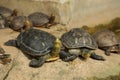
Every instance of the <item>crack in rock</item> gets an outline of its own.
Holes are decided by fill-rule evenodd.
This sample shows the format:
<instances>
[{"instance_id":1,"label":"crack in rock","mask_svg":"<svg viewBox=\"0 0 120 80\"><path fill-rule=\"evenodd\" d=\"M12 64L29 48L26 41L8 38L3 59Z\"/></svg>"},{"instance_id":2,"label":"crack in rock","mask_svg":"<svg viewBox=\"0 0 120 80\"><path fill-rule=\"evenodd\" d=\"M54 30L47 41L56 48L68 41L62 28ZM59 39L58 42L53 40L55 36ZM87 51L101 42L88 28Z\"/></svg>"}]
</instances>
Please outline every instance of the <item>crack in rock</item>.
<instances>
[{"instance_id":1,"label":"crack in rock","mask_svg":"<svg viewBox=\"0 0 120 80\"><path fill-rule=\"evenodd\" d=\"M14 61L10 64L12 64L10 68L7 72L3 79L4 80L6 80L9 75L10 71L12 71L13 67L14 69L15 64L13 63L15 63L15 59L12 60Z\"/></svg>"}]
</instances>

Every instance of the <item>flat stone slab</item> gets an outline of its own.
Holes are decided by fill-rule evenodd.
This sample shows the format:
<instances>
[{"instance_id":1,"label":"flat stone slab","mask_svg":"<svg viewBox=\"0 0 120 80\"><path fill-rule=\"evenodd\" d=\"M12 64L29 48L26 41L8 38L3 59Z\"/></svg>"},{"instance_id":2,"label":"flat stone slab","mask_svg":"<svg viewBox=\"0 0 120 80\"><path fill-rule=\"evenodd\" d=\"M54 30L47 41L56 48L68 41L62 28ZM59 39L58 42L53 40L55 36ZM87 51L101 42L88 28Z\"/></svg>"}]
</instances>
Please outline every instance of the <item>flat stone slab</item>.
<instances>
[{"instance_id":1,"label":"flat stone slab","mask_svg":"<svg viewBox=\"0 0 120 80\"><path fill-rule=\"evenodd\" d=\"M2 70L6 70L7 71L1 71L0 69L0 74L2 74L9 71L9 74L5 73L8 76L4 75L0 76L1 77L0 79L4 78L4 80L39 80L107 80L106 78L108 77L108 80L112 77L110 76L114 76L119 75L120 71L120 55L116 54L111 54L111 56L106 56L103 51L98 49L94 51L96 52L96 53L105 57L106 59L106 61L100 61L94 60L90 58L86 61L83 61L78 58L72 62L64 62L59 59L59 60L53 62L47 63L45 63L42 67L38 68L32 68L28 66L28 65L30 61L20 50L14 47L6 46L3 45L7 40L16 38L16 37L19 33L13 31L9 29L4 29L0 30L0 35L1 37L0 42L1 46L5 49L6 53L7 53L11 54L12 60L13 65L14 63L14 67L12 67L12 70L10 66L12 65L5 65L9 67L6 69L6 67L1 67L1 65L0 64L0 68L2 68ZM53 27L50 29L41 29L47 31L57 36L57 37L59 36L67 30L62 29L58 29L59 24L58 26ZM37 28L40 29L42 28ZM61 25L60 27L62 27ZM117 80L119 80L118 78Z\"/></svg>"}]
</instances>

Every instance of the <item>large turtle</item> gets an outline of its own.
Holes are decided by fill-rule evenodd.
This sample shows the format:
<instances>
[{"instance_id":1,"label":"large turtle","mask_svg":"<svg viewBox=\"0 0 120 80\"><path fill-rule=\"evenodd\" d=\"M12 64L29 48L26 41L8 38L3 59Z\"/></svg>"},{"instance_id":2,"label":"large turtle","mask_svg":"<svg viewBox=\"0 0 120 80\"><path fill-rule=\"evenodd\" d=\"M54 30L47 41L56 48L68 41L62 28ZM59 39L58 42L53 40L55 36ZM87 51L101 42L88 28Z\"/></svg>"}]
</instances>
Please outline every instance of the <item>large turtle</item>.
<instances>
[{"instance_id":1,"label":"large turtle","mask_svg":"<svg viewBox=\"0 0 120 80\"><path fill-rule=\"evenodd\" d=\"M100 30L93 34L93 36L97 43L99 48L105 50L105 54L109 56L111 52L120 53L120 46L119 37L115 35L115 33L107 29L104 29Z\"/></svg>"},{"instance_id":2,"label":"large turtle","mask_svg":"<svg viewBox=\"0 0 120 80\"><path fill-rule=\"evenodd\" d=\"M5 53L4 49L0 46L0 63L2 64L6 64L10 62L11 61L10 56L10 54L5 54Z\"/></svg>"},{"instance_id":3,"label":"large turtle","mask_svg":"<svg viewBox=\"0 0 120 80\"><path fill-rule=\"evenodd\" d=\"M30 63L29 62L29 66L34 67L39 67L43 65L44 62L45 64L45 61L52 61L58 59L61 46L61 43L59 39L56 39L56 37L49 33L41 30L35 29L30 29L28 30L27 30L23 32L21 32L18 36L16 40L9 40L9 41L5 43L5 45L10 46L16 46L23 52L28 55L32 57L32 59Z\"/></svg>"},{"instance_id":4,"label":"large turtle","mask_svg":"<svg viewBox=\"0 0 120 80\"><path fill-rule=\"evenodd\" d=\"M91 51L94 50L98 48L98 47L95 41L90 35L90 34L83 29L78 28L74 28L69 31L65 33L61 36L61 41L63 45L63 49L60 53L60 58L64 61L71 61L75 59L76 58L78 57L76 56L81 56L85 59L88 59L86 58L90 57L97 60L105 60L102 56L94 54L96 53Z\"/></svg>"},{"instance_id":5,"label":"large turtle","mask_svg":"<svg viewBox=\"0 0 120 80\"><path fill-rule=\"evenodd\" d=\"M50 28L50 26L57 24L53 21L55 21L55 15L53 14L50 15L52 16L49 16L41 12L35 12L31 14L28 16L28 17L32 23L34 27L35 26L38 27L42 27L42 26L46 28Z\"/></svg>"}]
</instances>

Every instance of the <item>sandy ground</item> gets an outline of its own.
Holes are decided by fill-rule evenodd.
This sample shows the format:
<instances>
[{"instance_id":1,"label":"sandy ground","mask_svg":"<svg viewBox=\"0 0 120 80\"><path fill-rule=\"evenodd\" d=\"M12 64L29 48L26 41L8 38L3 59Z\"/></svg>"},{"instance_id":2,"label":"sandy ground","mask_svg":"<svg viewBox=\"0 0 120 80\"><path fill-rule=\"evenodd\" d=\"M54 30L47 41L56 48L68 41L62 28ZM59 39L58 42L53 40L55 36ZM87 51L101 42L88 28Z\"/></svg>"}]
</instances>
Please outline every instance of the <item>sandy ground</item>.
<instances>
[{"instance_id":1,"label":"sandy ground","mask_svg":"<svg viewBox=\"0 0 120 80\"><path fill-rule=\"evenodd\" d=\"M1 29L0 32L0 37L1 37L0 41L0 45L3 47L6 52L7 53L11 54L12 61L11 63L7 65L0 65L0 67L2 66L2 70L8 72L6 77L4 77L4 80L16 80L17 77L17 80L52 80L82 80L86 79L90 77L95 77L93 76L100 78L104 78L111 75L115 75L119 74L120 70L120 55L116 54L111 54L111 56L106 56L103 51L98 49L94 51L96 52L96 53L105 57L106 61L97 61L90 58L86 61L83 61L78 58L72 62L64 62L60 60L60 59L54 62L46 63L41 67L39 68L32 68L28 66L28 65L30 61L20 50L14 47L6 46L2 45L5 44L3 43L11 39L15 39L19 33L18 32L14 32L10 29ZM61 35L63 33L67 31L68 31L67 26L66 28L60 25L55 26L51 27L51 29L39 28L38 29L44 30L49 32L53 34L57 37L59 38ZM11 68L6 68L9 67L10 67L11 65ZM0 73L1 75L1 71L0 69ZM2 77L0 78L1 80L2 78ZM5 76L4 74L3 76Z\"/></svg>"}]
</instances>

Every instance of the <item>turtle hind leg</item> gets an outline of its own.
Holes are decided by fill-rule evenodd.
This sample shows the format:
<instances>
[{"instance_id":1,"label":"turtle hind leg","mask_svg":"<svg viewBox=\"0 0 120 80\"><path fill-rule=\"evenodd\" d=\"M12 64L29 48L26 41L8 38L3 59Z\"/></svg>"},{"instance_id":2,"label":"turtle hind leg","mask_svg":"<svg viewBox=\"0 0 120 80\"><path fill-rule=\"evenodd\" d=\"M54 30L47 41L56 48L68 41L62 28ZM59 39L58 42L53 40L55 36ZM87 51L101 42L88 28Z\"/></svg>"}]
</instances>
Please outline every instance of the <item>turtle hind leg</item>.
<instances>
[{"instance_id":1,"label":"turtle hind leg","mask_svg":"<svg viewBox=\"0 0 120 80\"><path fill-rule=\"evenodd\" d=\"M93 52L92 52L90 57L93 59L98 60L105 61L105 58L102 56L98 55Z\"/></svg>"},{"instance_id":2,"label":"turtle hind leg","mask_svg":"<svg viewBox=\"0 0 120 80\"><path fill-rule=\"evenodd\" d=\"M68 53L69 52L62 51L58 54L60 55L60 59L61 59L66 62L72 61L77 58L77 55Z\"/></svg>"},{"instance_id":3,"label":"turtle hind leg","mask_svg":"<svg viewBox=\"0 0 120 80\"><path fill-rule=\"evenodd\" d=\"M106 49L108 50L105 50L105 55L110 56L110 49Z\"/></svg>"},{"instance_id":4,"label":"turtle hind leg","mask_svg":"<svg viewBox=\"0 0 120 80\"><path fill-rule=\"evenodd\" d=\"M29 64L30 67L37 67L35 68L40 67L45 63L46 59L42 58L38 58L40 59L32 59L30 63Z\"/></svg>"},{"instance_id":5,"label":"turtle hind leg","mask_svg":"<svg viewBox=\"0 0 120 80\"><path fill-rule=\"evenodd\" d=\"M16 47L17 46L16 41L17 40L10 40L4 43L4 45L8 46L12 46Z\"/></svg>"},{"instance_id":6,"label":"turtle hind leg","mask_svg":"<svg viewBox=\"0 0 120 80\"><path fill-rule=\"evenodd\" d=\"M44 24L45 28L50 29L50 25L51 24L48 23Z\"/></svg>"}]
</instances>

